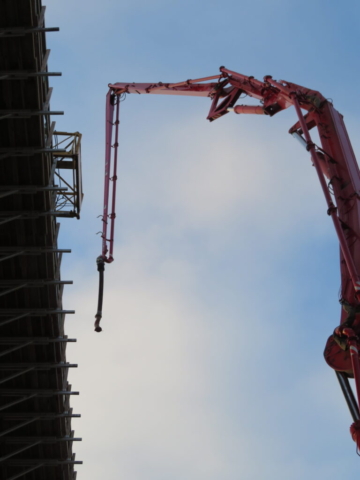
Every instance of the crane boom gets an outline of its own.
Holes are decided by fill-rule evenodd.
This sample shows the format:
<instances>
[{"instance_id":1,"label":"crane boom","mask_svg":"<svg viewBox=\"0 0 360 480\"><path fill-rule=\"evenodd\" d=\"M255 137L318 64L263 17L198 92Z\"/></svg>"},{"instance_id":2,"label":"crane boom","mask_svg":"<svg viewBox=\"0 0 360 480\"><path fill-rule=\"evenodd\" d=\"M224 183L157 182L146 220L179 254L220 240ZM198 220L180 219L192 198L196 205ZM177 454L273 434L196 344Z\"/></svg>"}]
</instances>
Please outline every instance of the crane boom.
<instances>
[{"instance_id":1,"label":"crane boom","mask_svg":"<svg viewBox=\"0 0 360 480\"><path fill-rule=\"evenodd\" d=\"M232 111L238 114L260 114L272 116L279 112L293 106L299 119L289 130L304 146L310 154L312 162L316 170L327 205L327 214L331 217L340 245L341 297L339 302L342 306L340 324L329 338L326 345L324 354L326 362L336 371L340 384L354 421L351 430L352 437L360 450L360 421L359 404L355 399L347 378L355 378L358 402L360 398L360 365L359 361L360 329L360 172L342 116L320 92L284 80L276 81L269 75L264 77L263 81L220 67L220 74L202 78L175 83L118 83L110 84L106 102L106 136L104 201L102 241L102 252L97 260L100 282L98 310L96 315L95 330L102 331L99 325L102 314L103 278L105 264L113 261L117 161L120 105L120 98L125 94L149 94L199 96L210 98L211 104L207 119L213 121ZM241 95L249 96L259 101L259 105L236 105ZM321 145L315 145L310 134L311 129L317 129Z\"/></svg>"}]
</instances>

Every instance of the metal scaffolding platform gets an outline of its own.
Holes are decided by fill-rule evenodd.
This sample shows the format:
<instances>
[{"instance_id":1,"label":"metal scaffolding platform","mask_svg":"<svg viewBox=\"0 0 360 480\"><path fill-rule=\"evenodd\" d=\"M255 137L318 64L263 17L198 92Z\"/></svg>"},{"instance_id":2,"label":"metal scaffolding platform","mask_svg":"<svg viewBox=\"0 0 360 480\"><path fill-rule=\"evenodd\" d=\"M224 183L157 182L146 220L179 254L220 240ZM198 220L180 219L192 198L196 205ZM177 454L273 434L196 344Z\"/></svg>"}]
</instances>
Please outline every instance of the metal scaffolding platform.
<instances>
[{"instance_id":1,"label":"metal scaffolding platform","mask_svg":"<svg viewBox=\"0 0 360 480\"><path fill-rule=\"evenodd\" d=\"M62 74L48 71L47 64L50 51L46 49L46 32L57 32L59 28L45 28L45 9L40 0L1 0L0 5L0 479L7 480L21 478L27 480L76 480L75 465L83 462L76 461L72 445L81 438L75 438L70 419L80 416L73 413L69 403L70 396L79 394L71 389L67 379L69 369L78 366L66 361L66 344L77 340L66 337L64 329L65 315L75 313L62 307L63 286L73 282L62 280L60 274L62 255L71 251L58 248L59 217L79 217L82 199L80 133L56 132L51 116L64 114L50 109L51 90L48 77Z\"/></svg>"}]
</instances>

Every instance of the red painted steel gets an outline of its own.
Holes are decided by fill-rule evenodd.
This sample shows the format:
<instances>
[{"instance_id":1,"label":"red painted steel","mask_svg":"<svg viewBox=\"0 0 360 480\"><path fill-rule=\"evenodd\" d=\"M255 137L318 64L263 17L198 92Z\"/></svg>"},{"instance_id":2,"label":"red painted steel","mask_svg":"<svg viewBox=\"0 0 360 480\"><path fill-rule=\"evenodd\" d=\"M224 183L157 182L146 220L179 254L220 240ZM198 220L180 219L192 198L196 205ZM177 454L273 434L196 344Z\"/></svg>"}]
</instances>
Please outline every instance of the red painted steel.
<instances>
[{"instance_id":1,"label":"red painted steel","mask_svg":"<svg viewBox=\"0 0 360 480\"><path fill-rule=\"evenodd\" d=\"M109 84L110 90L116 95L124 93L151 94L196 96L209 97L211 92L213 92L218 83L194 84L195 81L188 81L175 84L164 83L160 82L156 83L123 83Z\"/></svg>"},{"instance_id":2,"label":"red painted steel","mask_svg":"<svg viewBox=\"0 0 360 480\"><path fill-rule=\"evenodd\" d=\"M340 244L341 300L342 310L340 324L328 341L324 353L327 363L337 371L356 377L357 388L360 384L360 375L357 370L359 364L357 355L355 364L352 344L353 340L346 336L346 328L350 328L357 339L360 334L360 173L342 117L334 108L331 102L317 91L283 80L277 81L266 75L263 81L220 67L220 74L203 78L175 83L121 83L109 84L110 89L107 98L106 135L106 157L103 224L103 251L102 256L107 263L113 261L113 247L115 214L116 172L118 133L119 96L126 93L198 96L207 97L211 100L210 110L207 118L212 121L232 111L238 114L265 114L271 116L291 106L295 108L299 121L288 131L298 136L308 151L316 170L327 204L327 212L333 222ZM110 187L111 148L114 148L114 166L112 198L112 212L108 215L108 206ZM248 96L258 100L261 105L235 105L240 97ZM309 131L314 128L318 130L321 145L315 145ZM117 107L117 120L113 122L114 102ZM360 426L356 424L352 428L356 437ZM110 221L110 237L106 238L108 221ZM115 139L112 145L112 131L115 124Z\"/></svg>"},{"instance_id":3,"label":"red painted steel","mask_svg":"<svg viewBox=\"0 0 360 480\"><path fill-rule=\"evenodd\" d=\"M115 96L109 91L107 95L106 104L106 137L105 160L104 200L102 219L103 223L102 236L102 258L106 263L110 263L114 260L113 255L114 231L116 214L115 213L116 193L117 171L118 144L119 120L120 104L119 97ZM115 142L112 144L112 134L115 125ZM109 202L111 206L111 213L109 213ZM116 112L115 115L115 123L114 120L114 108ZM111 200L108 199L111 193ZM110 235L108 236L109 231Z\"/></svg>"},{"instance_id":4,"label":"red painted steel","mask_svg":"<svg viewBox=\"0 0 360 480\"><path fill-rule=\"evenodd\" d=\"M265 113L263 107L259 106L252 106L240 105L236 105L233 110L237 114L259 114L264 115Z\"/></svg>"},{"instance_id":5,"label":"red painted steel","mask_svg":"<svg viewBox=\"0 0 360 480\"><path fill-rule=\"evenodd\" d=\"M111 149L112 145L111 142L112 138L113 124L113 112L114 108L110 101L111 97L111 92L109 91L106 98L106 117L105 132L106 136L105 153L105 166L104 189L104 200L102 218L103 225L102 232L102 256L104 259L107 258L107 239L108 211L110 180L111 156Z\"/></svg>"},{"instance_id":6,"label":"red painted steel","mask_svg":"<svg viewBox=\"0 0 360 480\"><path fill-rule=\"evenodd\" d=\"M344 257L348 271L348 273L351 278L356 293L358 292L360 284L360 278L355 265L343 230L337 212L337 208L334 204L327 184L320 165L320 160L316 152L316 147L312 140L295 93L293 96L293 103L299 119L299 122L307 144L307 149L310 153L327 203L328 209L328 215L330 215L333 221L334 225L340 244L341 251Z\"/></svg>"},{"instance_id":7,"label":"red painted steel","mask_svg":"<svg viewBox=\"0 0 360 480\"><path fill-rule=\"evenodd\" d=\"M318 92L287 81L274 81L271 76L265 76L263 81L220 67L221 74L177 83L121 83L109 84L110 90L115 96L125 93L203 96L209 97L212 101L208 119L214 120L228 113L231 108L236 113L267 114L271 116L284 109L294 106L300 120L289 131L303 134L319 178L328 207L328 213L332 217L341 247L342 257L342 300L350 304L358 304L357 292L360 292L360 250L354 247L354 235L360 237L360 209L358 204L360 197L360 179L359 170L341 117L328 100ZM261 106L245 105L234 105L242 93L261 101ZM309 132L312 127L318 127L321 143L321 148L313 144ZM108 130L112 123L107 118L107 145L111 144L111 134ZM340 192L338 187L339 179L350 186L344 191ZM330 181L330 186L325 182L324 173ZM307 110L308 114L304 116L300 110ZM217 79L216 83L207 81ZM349 208L349 201L354 202Z\"/></svg>"}]
</instances>

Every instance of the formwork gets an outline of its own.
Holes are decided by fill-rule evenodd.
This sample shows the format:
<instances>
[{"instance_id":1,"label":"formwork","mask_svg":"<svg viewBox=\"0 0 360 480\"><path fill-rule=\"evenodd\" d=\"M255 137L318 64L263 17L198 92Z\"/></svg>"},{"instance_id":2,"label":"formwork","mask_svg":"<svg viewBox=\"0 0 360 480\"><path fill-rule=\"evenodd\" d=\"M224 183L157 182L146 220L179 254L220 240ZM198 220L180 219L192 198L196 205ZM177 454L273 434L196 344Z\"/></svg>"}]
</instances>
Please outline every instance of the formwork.
<instances>
[{"instance_id":1,"label":"formwork","mask_svg":"<svg viewBox=\"0 0 360 480\"><path fill-rule=\"evenodd\" d=\"M1 480L36 479L72 480L76 478L75 465L74 442L81 439L75 438L71 423L73 417L78 417L70 406L70 397L77 394L68 382L68 370L77 366L66 361L66 343L76 341L66 336L64 328L65 316L75 312L63 308L62 297L64 286L73 282L61 279L60 273L62 256L71 250L58 248L59 217L79 218L82 197L81 176L81 135L77 133L57 132L54 117L63 113L51 111L50 104L52 89L49 85L49 78L60 73L48 71L47 63L50 51L46 47L46 34L59 29L45 27L45 9L40 0L1 0L0 5L0 476Z\"/></svg>"}]
</instances>

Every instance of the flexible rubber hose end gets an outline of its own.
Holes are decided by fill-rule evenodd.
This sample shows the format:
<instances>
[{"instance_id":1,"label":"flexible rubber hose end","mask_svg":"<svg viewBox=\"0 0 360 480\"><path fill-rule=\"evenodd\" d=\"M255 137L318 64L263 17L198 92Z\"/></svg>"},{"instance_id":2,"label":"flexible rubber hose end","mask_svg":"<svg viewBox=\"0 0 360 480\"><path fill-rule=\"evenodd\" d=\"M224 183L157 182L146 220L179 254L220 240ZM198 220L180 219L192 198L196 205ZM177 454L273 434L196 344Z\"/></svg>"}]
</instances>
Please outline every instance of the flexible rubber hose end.
<instances>
[{"instance_id":1,"label":"flexible rubber hose end","mask_svg":"<svg viewBox=\"0 0 360 480\"><path fill-rule=\"evenodd\" d=\"M104 278L105 262L103 257L99 256L96 261L97 265L97 269L99 273L99 286L98 305L97 312L95 316L95 331L97 332L101 332L102 328L100 327L100 323L102 316L103 293L104 285Z\"/></svg>"},{"instance_id":2,"label":"flexible rubber hose end","mask_svg":"<svg viewBox=\"0 0 360 480\"><path fill-rule=\"evenodd\" d=\"M95 323L94 327L95 325L95 331L97 332L101 332L102 330L102 329L99 324L100 324L101 317L100 315L96 315L95 318L96 319Z\"/></svg>"}]
</instances>

